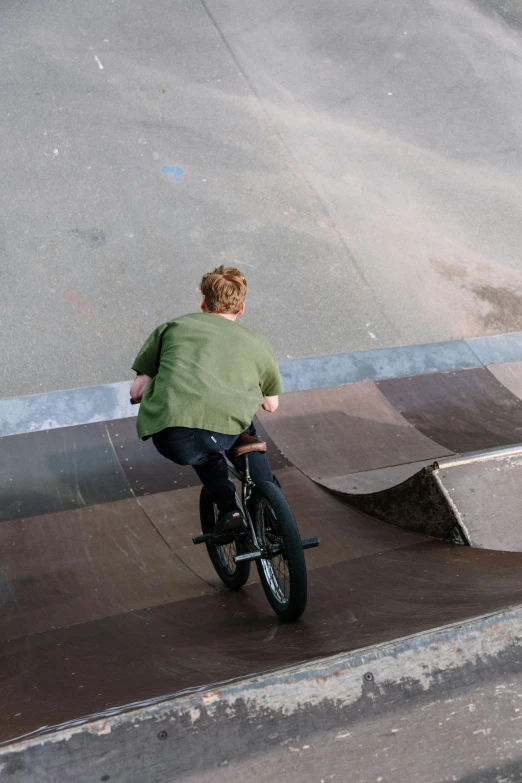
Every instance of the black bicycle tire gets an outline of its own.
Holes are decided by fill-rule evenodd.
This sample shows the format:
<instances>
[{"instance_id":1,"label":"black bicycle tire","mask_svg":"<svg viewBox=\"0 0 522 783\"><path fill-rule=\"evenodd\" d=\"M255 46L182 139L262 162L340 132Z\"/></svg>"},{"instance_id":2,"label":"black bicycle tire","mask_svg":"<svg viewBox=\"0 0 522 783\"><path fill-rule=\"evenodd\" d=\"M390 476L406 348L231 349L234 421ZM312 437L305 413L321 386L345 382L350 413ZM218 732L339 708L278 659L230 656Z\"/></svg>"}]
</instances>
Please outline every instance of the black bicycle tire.
<instances>
[{"instance_id":1,"label":"black bicycle tire","mask_svg":"<svg viewBox=\"0 0 522 783\"><path fill-rule=\"evenodd\" d=\"M259 531L258 511L261 499L268 501L276 517L284 547L286 563L288 567L290 588L287 602L281 602L274 594L268 581L261 561L255 561L265 594L272 608L281 620L288 621L295 621L302 615L306 607L307 599L307 576L305 559L298 527L291 509L281 489L271 482L260 482L254 487L251 500L252 516L257 536Z\"/></svg>"},{"instance_id":2,"label":"black bicycle tire","mask_svg":"<svg viewBox=\"0 0 522 783\"><path fill-rule=\"evenodd\" d=\"M212 542L206 542L206 546L209 557L217 574L228 589L237 590L244 586L248 580L250 575L250 562L246 562L236 563L233 575L224 570L219 552L217 551L221 547L216 547ZM214 524L214 505L210 496L204 486L201 490L199 505L201 526L203 534L212 532Z\"/></svg>"}]
</instances>

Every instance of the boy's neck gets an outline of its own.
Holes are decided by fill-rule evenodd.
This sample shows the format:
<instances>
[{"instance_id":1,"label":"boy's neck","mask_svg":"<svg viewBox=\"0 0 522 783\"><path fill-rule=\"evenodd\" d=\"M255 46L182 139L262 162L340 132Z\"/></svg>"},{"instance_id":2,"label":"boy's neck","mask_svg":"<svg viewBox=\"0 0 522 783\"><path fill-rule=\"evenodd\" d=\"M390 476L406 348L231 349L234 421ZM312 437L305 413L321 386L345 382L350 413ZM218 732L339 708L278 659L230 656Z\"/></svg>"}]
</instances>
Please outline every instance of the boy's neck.
<instances>
[{"instance_id":1,"label":"boy's neck","mask_svg":"<svg viewBox=\"0 0 522 783\"><path fill-rule=\"evenodd\" d=\"M224 313L212 313L207 310L203 309L204 313L213 315L221 317L231 321L236 321L236 320L239 316L239 314Z\"/></svg>"},{"instance_id":2,"label":"boy's neck","mask_svg":"<svg viewBox=\"0 0 522 783\"><path fill-rule=\"evenodd\" d=\"M238 316L237 314L221 313L216 313L215 315L226 319L232 321L236 321L236 320Z\"/></svg>"}]
</instances>

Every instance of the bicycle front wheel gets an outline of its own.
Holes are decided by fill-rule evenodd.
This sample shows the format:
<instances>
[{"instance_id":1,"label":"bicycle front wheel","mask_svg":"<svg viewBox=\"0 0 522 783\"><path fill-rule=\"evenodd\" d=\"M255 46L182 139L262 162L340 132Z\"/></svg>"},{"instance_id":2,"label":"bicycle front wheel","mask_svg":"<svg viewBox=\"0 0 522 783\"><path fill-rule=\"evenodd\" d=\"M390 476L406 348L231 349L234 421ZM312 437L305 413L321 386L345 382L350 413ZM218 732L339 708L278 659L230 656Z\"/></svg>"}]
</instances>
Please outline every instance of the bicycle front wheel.
<instances>
[{"instance_id":1,"label":"bicycle front wheel","mask_svg":"<svg viewBox=\"0 0 522 783\"><path fill-rule=\"evenodd\" d=\"M261 482L254 487L250 506L257 538L265 556L256 563L263 588L268 601L280 619L290 621L298 619L304 611L307 603L307 582L306 565L298 527L289 505L281 490L272 482Z\"/></svg>"},{"instance_id":2,"label":"bicycle front wheel","mask_svg":"<svg viewBox=\"0 0 522 783\"><path fill-rule=\"evenodd\" d=\"M218 546L210 541L206 543L208 554L216 572L225 585L231 589L239 589L245 585L249 578L250 572L250 562L246 561L236 564L234 560L235 555L239 554L237 538L228 543ZM218 511L206 489L203 487L200 494L200 520L203 533L212 533L217 519Z\"/></svg>"}]
</instances>

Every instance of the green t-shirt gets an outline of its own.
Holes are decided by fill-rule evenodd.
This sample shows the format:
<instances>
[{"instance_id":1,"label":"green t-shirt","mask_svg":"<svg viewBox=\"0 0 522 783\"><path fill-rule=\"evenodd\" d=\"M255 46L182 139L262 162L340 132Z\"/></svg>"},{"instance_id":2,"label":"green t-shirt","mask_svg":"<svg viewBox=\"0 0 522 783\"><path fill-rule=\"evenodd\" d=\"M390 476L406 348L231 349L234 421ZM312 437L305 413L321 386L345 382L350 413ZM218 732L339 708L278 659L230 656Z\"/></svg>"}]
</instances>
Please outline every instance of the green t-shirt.
<instances>
[{"instance_id":1,"label":"green t-shirt","mask_svg":"<svg viewBox=\"0 0 522 783\"><path fill-rule=\"evenodd\" d=\"M177 318L158 327L146 341L133 364L133 371L148 375L153 379L144 393L137 421L138 436L143 439L170 426L197 428L228 434L239 434L247 428L265 396L274 396L283 392L277 362L270 346L266 339L254 331L239 324L214 314L196 313Z\"/></svg>"}]
</instances>

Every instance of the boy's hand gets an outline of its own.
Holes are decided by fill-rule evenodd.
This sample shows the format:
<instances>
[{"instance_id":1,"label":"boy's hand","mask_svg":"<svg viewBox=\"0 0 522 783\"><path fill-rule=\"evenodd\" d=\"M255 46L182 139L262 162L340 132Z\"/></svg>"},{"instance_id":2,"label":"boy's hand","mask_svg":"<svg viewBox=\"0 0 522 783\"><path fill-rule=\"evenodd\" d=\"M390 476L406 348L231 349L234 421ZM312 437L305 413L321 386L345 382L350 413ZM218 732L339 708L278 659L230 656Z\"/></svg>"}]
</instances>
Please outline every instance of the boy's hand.
<instances>
[{"instance_id":1,"label":"boy's hand","mask_svg":"<svg viewBox=\"0 0 522 783\"><path fill-rule=\"evenodd\" d=\"M135 380L132 385L130 391L130 396L138 402L141 401L144 392L147 387L151 382L152 378L147 375L139 375Z\"/></svg>"},{"instance_id":2,"label":"boy's hand","mask_svg":"<svg viewBox=\"0 0 522 783\"><path fill-rule=\"evenodd\" d=\"M278 407L279 403L279 396L265 396L262 406L265 411L272 413L276 411Z\"/></svg>"}]
</instances>

